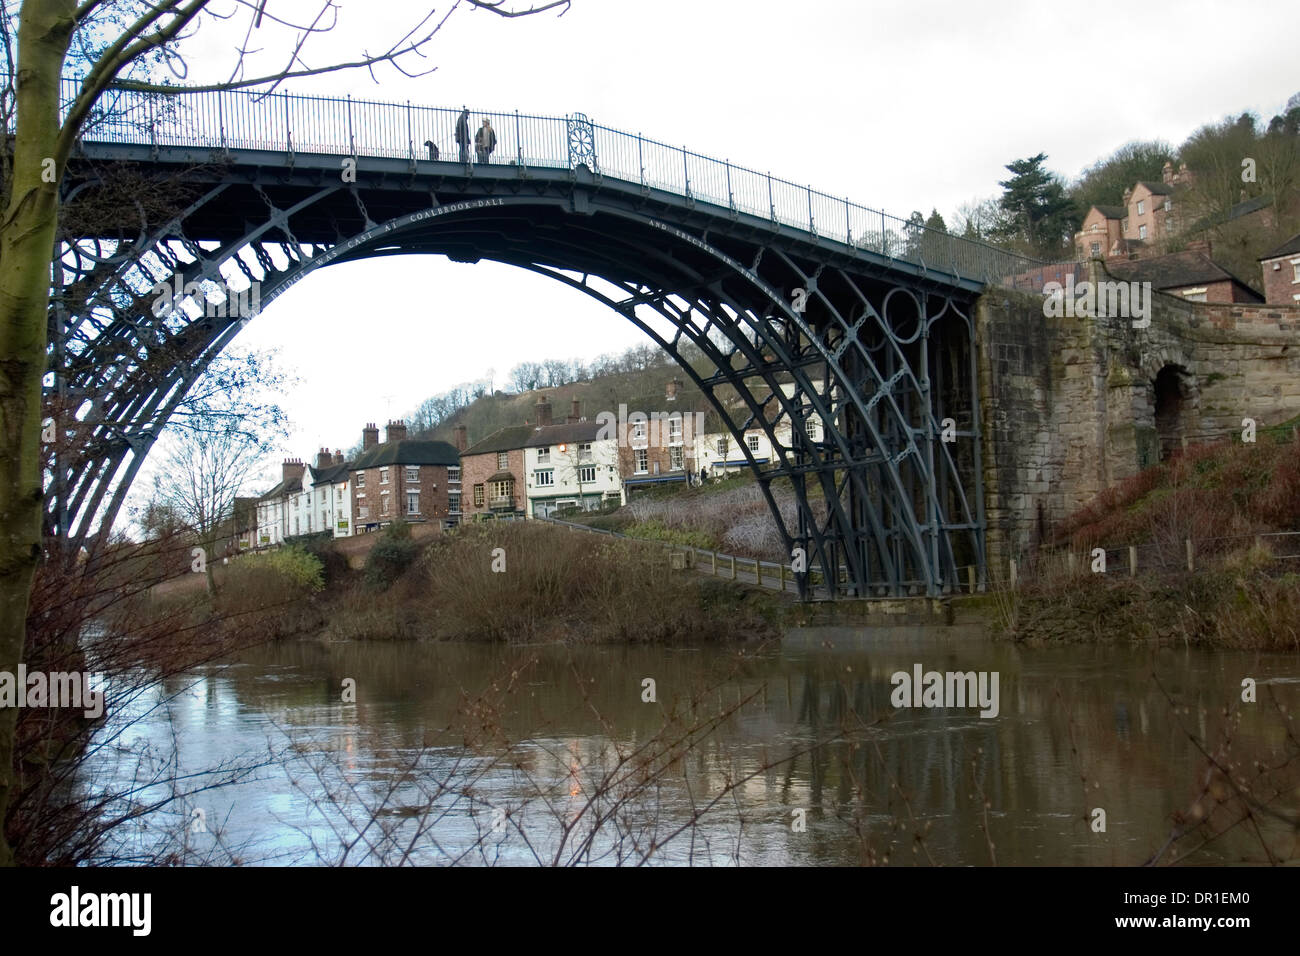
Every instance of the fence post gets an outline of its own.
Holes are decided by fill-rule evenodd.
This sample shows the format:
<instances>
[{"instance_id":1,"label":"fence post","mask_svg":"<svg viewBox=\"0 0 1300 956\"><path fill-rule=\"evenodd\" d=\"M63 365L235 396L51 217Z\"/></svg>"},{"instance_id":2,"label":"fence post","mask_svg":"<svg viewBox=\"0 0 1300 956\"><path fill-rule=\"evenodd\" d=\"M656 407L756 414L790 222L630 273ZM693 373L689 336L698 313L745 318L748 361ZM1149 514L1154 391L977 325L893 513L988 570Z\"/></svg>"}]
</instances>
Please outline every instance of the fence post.
<instances>
[{"instance_id":1,"label":"fence post","mask_svg":"<svg viewBox=\"0 0 1300 956\"><path fill-rule=\"evenodd\" d=\"M1135 577L1137 566L1137 547L1134 545L1130 545L1128 549L1129 553L1129 571L1130 577Z\"/></svg>"},{"instance_id":2,"label":"fence post","mask_svg":"<svg viewBox=\"0 0 1300 956\"><path fill-rule=\"evenodd\" d=\"M775 211L774 199L771 174L769 170L767 174L767 178L769 197L770 216L773 222L775 223L777 219Z\"/></svg>"},{"instance_id":3,"label":"fence post","mask_svg":"<svg viewBox=\"0 0 1300 956\"><path fill-rule=\"evenodd\" d=\"M730 555L730 579L734 581L736 578L736 560L734 555Z\"/></svg>"},{"instance_id":4,"label":"fence post","mask_svg":"<svg viewBox=\"0 0 1300 956\"><path fill-rule=\"evenodd\" d=\"M689 178L689 171L687 159L687 150L682 146L683 165L685 184L685 196L688 200L691 198Z\"/></svg>"},{"instance_id":5,"label":"fence post","mask_svg":"<svg viewBox=\"0 0 1300 956\"><path fill-rule=\"evenodd\" d=\"M1009 577L1011 590L1015 588L1017 583L1017 564L1014 558L1009 560Z\"/></svg>"},{"instance_id":6,"label":"fence post","mask_svg":"<svg viewBox=\"0 0 1300 956\"><path fill-rule=\"evenodd\" d=\"M1073 551L1067 552L1067 563L1069 575L1073 577L1076 570L1076 555Z\"/></svg>"},{"instance_id":7,"label":"fence post","mask_svg":"<svg viewBox=\"0 0 1300 956\"><path fill-rule=\"evenodd\" d=\"M786 569L784 564L779 564L779 590L784 593L786 589Z\"/></svg>"},{"instance_id":8,"label":"fence post","mask_svg":"<svg viewBox=\"0 0 1300 956\"><path fill-rule=\"evenodd\" d=\"M355 145L355 137L354 132L351 93L347 94L347 109L350 149L350 154L355 158L357 155Z\"/></svg>"},{"instance_id":9,"label":"fence post","mask_svg":"<svg viewBox=\"0 0 1300 956\"><path fill-rule=\"evenodd\" d=\"M1194 552L1192 539L1189 538L1185 540L1187 567L1188 572L1194 572Z\"/></svg>"},{"instance_id":10,"label":"fence post","mask_svg":"<svg viewBox=\"0 0 1300 956\"><path fill-rule=\"evenodd\" d=\"M761 559L755 559L755 564L756 582L759 587L763 585L761 573Z\"/></svg>"},{"instance_id":11,"label":"fence post","mask_svg":"<svg viewBox=\"0 0 1300 956\"><path fill-rule=\"evenodd\" d=\"M976 593L976 565L970 565L967 570L968 586L969 593L973 594Z\"/></svg>"},{"instance_id":12,"label":"fence post","mask_svg":"<svg viewBox=\"0 0 1300 956\"><path fill-rule=\"evenodd\" d=\"M710 551L711 563L710 572L712 576L717 576L717 553L714 549Z\"/></svg>"}]
</instances>

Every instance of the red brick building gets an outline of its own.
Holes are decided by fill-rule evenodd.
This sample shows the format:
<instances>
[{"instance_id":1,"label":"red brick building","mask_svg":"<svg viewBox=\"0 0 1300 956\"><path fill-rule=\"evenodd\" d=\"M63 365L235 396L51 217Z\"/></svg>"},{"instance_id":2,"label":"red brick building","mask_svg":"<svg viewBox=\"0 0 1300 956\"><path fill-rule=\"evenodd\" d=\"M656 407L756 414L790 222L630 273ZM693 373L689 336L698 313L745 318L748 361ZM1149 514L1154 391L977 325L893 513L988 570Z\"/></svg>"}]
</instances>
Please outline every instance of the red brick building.
<instances>
[{"instance_id":1,"label":"red brick building","mask_svg":"<svg viewBox=\"0 0 1300 956\"><path fill-rule=\"evenodd\" d=\"M1296 234L1260 259L1265 300L1269 304L1300 306L1300 234Z\"/></svg>"},{"instance_id":2,"label":"red brick building","mask_svg":"<svg viewBox=\"0 0 1300 956\"><path fill-rule=\"evenodd\" d=\"M534 435L533 425L522 425L502 428L464 450L461 455L462 479L462 512L466 520L478 520L483 517L522 514L527 508L523 444Z\"/></svg>"},{"instance_id":3,"label":"red brick building","mask_svg":"<svg viewBox=\"0 0 1300 956\"><path fill-rule=\"evenodd\" d=\"M1133 282L1150 282L1153 291L1160 292L1188 301L1215 303L1258 303L1264 300L1244 282L1210 259L1208 255L1198 250L1189 250L1164 256L1125 261L1115 260L1106 263L1106 270L1116 279Z\"/></svg>"},{"instance_id":4,"label":"red brick building","mask_svg":"<svg viewBox=\"0 0 1300 956\"><path fill-rule=\"evenodd\" d=\"M397 421L388 424L384 443L378 442L378 429L372 422L363 428L363 450L350 467L353 485L353 526L357 532L372 531L398 520L414 523L433 523L445 527L458 523L461 512L461 471L457 447L442 441L406 439L406 423Z\"/></svg>"}]
</instances>

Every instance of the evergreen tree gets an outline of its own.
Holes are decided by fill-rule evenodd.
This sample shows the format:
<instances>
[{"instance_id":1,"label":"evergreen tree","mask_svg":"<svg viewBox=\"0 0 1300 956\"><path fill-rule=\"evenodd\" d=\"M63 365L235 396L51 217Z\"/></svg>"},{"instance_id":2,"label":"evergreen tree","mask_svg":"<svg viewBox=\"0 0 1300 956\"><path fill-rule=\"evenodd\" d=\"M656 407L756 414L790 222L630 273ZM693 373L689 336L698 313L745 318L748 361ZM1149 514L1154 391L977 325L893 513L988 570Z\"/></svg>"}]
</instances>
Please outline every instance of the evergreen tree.
<instances>
[{"instance_id":1,"label":"evergreen tree","mask_svg":"<svg viewBox=\"0 0 1300 956\"><path fill-rule=\"evenodd\" d=\"M1020 246L1027 252L1049 258L1061 255L1064 241L1070 233L1074 214L1074 206L1058 177L1043 167L1047 154L1040 153L1035 156L1015 161L1004 167L1014 175L1008 180L999 182L1004 192L998 204L1008 218L995 236L998 240Z\"/></svg>"}]
</instances>

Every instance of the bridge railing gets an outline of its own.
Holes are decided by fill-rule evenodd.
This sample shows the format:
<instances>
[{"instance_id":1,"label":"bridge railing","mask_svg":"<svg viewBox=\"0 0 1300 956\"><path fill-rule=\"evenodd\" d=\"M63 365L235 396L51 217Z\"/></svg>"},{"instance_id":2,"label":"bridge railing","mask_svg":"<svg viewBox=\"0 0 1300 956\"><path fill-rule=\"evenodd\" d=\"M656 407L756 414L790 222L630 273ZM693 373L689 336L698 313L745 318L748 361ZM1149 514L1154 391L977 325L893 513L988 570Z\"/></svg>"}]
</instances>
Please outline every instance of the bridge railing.
<instances>
[{"instance_id":1,"label":"bridge railing","mask_svg":"<svg viewBox=\"0 0 1300 956\"><path fill-rule=\"evenodd\" d=\"M595 124L581 114L555 117L477 110L471 112L469 159L474 160L473 138L486 117L498 138L490 163L527 167L574 168L581 163L599 174L760 218L947 276L989 284L1026 285L1024 278L1049 265L979 241L953 236L762 172L646 137ZM412 161L432 158L426 142L436 146L441 161L459 162L460 152L454 137L460 110L362 99L235 91L159 94L115 87L101 100L83 132L83 140L162 147L185 146L216 150L258 150L359 157L403 158ZM73 101L79 81L66 79L64 103Z\"/></svg>"}]
</instances>

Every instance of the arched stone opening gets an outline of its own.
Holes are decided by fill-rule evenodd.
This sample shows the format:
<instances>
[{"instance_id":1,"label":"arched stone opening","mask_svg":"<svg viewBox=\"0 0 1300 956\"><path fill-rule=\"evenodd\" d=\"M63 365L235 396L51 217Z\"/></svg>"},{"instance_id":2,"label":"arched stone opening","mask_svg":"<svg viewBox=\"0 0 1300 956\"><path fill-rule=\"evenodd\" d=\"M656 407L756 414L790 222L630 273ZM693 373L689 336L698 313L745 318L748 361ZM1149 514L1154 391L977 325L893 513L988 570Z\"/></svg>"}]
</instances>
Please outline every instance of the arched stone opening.
<instances>
[{"instance_id":1,"label":"arched stone opening","mask_svg":"<svg viewBox=\"0 0 1300 956\"><path fill-rule=\"evenodd\" d=\"M1154 396L1154 421L1159 447L1160 460L1168 460L1181 445L1183 439L1186 435L1187 415L1190 405L1189 372L1180 365L1168 364L1161 368L1153 380Z\"/></svg>"}]
</instances>

